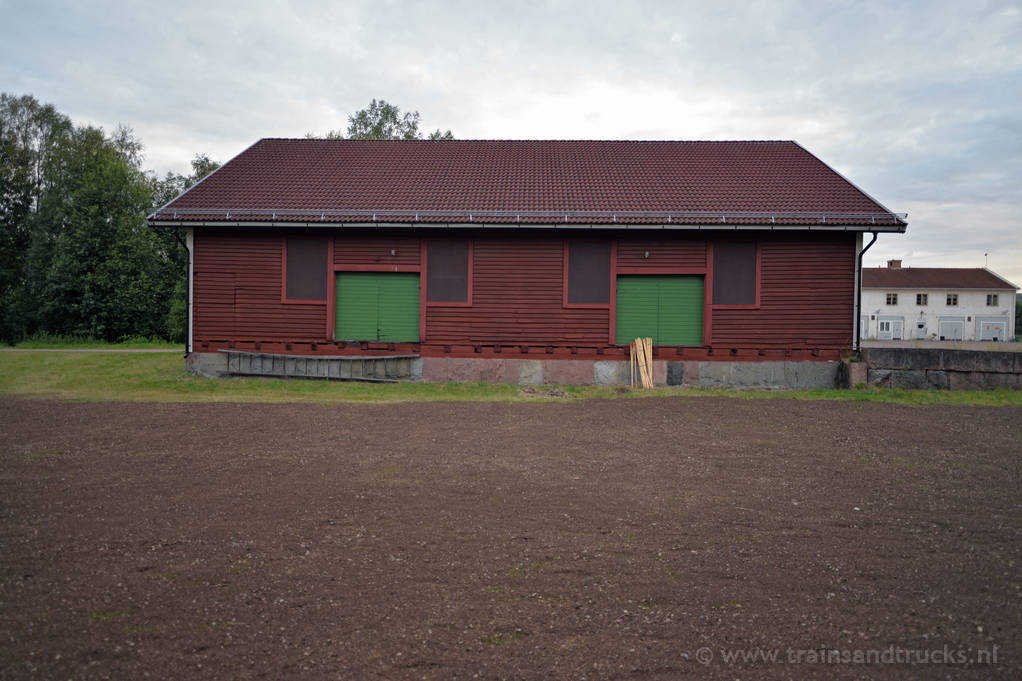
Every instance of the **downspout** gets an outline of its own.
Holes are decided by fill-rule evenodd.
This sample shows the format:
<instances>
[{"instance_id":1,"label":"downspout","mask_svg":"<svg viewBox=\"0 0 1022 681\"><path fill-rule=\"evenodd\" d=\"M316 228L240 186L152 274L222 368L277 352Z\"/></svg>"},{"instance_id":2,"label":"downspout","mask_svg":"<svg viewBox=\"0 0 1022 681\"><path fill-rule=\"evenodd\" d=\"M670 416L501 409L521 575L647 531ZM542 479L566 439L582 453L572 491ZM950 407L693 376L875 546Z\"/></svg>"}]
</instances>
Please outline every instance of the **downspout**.
<instances>
[{"instance_id":1,"label":"downspout","mask_svg":"<svg viewBox=\"0 0 1022 681\"><path fill-rule=\"evenodd\" d=\"M188 358L191 350L190 341L191 336L190 321L190 312L189 305L191 297L191 253L186 242L181 236L179 230L175 229L174 234L178 242L184 249L186 253L186 286L185 309L186 331L186 349L184 359Z\"/></svg>"},{"instance_id":2,"label":"downspout","mask_svg":"<svg viewBox=\"0 0 1022 681\"><path fill-rule=\"evenodd\" d=\"M878 236L878 232L872 232L872 238L868 244L859 252L857 266L857 285L855 307L855 341L854 348L856 352L860 352L861 332L861 299L862 277L862 264L863 256L876 241Z\"/></svg>"}]
</instances>

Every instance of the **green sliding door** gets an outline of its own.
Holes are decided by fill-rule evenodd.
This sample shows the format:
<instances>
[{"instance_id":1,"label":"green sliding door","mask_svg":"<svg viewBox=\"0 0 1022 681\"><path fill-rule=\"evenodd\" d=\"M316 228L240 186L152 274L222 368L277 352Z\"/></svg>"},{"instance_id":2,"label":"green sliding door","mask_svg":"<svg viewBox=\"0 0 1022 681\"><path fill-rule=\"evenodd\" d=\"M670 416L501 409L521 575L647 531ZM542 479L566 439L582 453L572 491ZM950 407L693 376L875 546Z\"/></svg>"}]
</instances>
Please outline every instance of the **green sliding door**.
<instances>
[{"instance_id":1,"label":"green sliding door","mask_svg":"<svg viewBox=\"0 0 1022 681\"><path fill-rule=\"evenodd\" d=\"M336 277L336 308L335 339L340 340L359 340L405 342L417 342L419 338L420 302L419 273L337 272Z\"/></svg>"},{"instance_id":2,"label":"green sliding door","mask_svg":"<svg viewBox=\"0 0 1022 681\"><path fill-rule=\"evenodd\" d=\"M620 275L617 279L615 342L623 346L641 337L651 337L655 345L702 345L703 289L703 277L699 275Z\"/></svg>"}]
</instances>

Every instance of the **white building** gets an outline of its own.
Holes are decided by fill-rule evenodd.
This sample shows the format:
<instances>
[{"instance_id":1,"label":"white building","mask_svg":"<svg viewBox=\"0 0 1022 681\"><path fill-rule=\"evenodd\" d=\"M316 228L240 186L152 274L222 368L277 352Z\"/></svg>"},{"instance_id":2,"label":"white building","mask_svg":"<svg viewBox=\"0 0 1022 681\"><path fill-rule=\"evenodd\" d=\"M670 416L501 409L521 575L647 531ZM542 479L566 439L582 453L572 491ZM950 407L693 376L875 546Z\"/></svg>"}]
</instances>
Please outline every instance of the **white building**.
<instances>
[{"instance_id":1,"label":"white building","mask_svg":"<svg viewBox=\"0 0 1022 681\"><path fill-rule=\"evenodd\" d=\"M862 268L862 301L860 321L860 338L865 339L888 340L916 339L927 340L1013 340L1015 336L1015 293L1020 288L985 268L902 268L900 260L889 260L886 268Z\"/></svg>"}]
</instances>

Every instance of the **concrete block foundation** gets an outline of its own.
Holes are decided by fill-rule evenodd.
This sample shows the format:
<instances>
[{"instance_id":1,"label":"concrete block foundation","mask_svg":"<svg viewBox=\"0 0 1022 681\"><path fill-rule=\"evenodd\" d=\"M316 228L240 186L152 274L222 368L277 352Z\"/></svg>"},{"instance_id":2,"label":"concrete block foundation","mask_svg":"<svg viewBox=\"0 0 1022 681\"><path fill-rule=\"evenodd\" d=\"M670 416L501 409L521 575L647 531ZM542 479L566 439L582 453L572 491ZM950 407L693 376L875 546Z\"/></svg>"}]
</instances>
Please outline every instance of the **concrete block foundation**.
<instances>
[{"instance_id":1,"label":"concrete block foundation","mask_svg":"<svg viewBox=\"0 0 1022 681\"><path fill-rule=\"evenodd\" d=\"M605 360L593 362L593 382L597 385L628 385L630 382L630 367L628 362L620 361L609 361Z\"/></svg>"},{"instance_id":2,"label":"concrete block foundation","mask_svg":"<svg viewBox=\"0 0 1022 681\"><path fill-rule=\"evenodd\" d=\"M544 383L551 384L576 385L586 385L595 383L595 369L592 362L573 360L548 360L542 362L542 378Z\"/></svg>"},{"instance_id":3,"label":"concrete block foundation","mask_svg":"<svg viewBox=\"0 0 1022 681\"><path fill-rule=\"evenodd\" d=\"M386 362L387 378L433 382L483 382L531 385L551 384L625 386L630 384L630 365L628 361L612 360L521 359L438 357L402 358L400 374L391 376L390 361ZM823 388L836 387L838 362L797 362L791 361L741 362L676 361L653 360L653 376L656 386L782 388ZM256 375L260 366L273 368L264 375L333 378L360 378L356 371L334 370L332 366L309 358L315 368L290 356L292 367L279 355L272 361L264 354L260 363L255 360L241 368L244 375ZM210 377L238 374L238 367L229 366L228 352L199 353L193 352L187 358L186 367L190 372ZM360 361L358 355L347 358L354 365ZM289 367L285 374L278 370L277 364Z\"/></svg>"},{"instance_id":4,"label":"concrete block foundation","mask_svg":"<svg viewBox=\"0 0 1022 681\"><path fill-rule=\"evenodd\" d=\"M540 360L519 360L519 374L518 385L540 385L544 384L544 367L547 362ZM485 362L486 360L480 360Z\"/></svg>"},{"instance_id":5,"label":"concrete block foundation","mask_svg":"<svg viewBox=\"0 0 1022 681\"><path fill-rule=\"evenodd\" d=\"M499 359L428 357L420 359L422 368L419 379L429 382L475 382L482 381L494 383L506 383L519 384L521 379L520 359Z\"/></svg>"},{"instance_id":6,"label":"concrete block foundation","mask_svg":"<svg viewBox=\"0 0 1022 681\"><path fill-rule=\"evenodd\" d=\"M199 353L193 352L188 355L186 359L186 370L191 373L211 378L221 377L228 374L228 359L226 354L214 352L206 353Z\"/></svg>"},{"instance_id":7,"label":"concrete block foundation","mask_svg":"<svg viewBox=\"0 0 1022 681\"><path fill-rule=\"evenodd\" d=\"M630 365L628 361L602 360L524 360L424 358L423 380L432 381L492 381L527 385L550 384L624 386L630 384ZM653 360L653 383L660 386L794 388L831 388L836 386L838 362L722 362ZM512 361L518 363L517 373L511 365Z\"/></svg>"},{"instance_id":8,"label":"concrete block foundation","mask_svg":"<svg viewBox=\"0 0 1022 681\"><path fill-rule=\"evenodd\" d=\"M871 385L910 389L950 389L976 390L1005 387L1017 389L1022 388L1022 352L989 351L928 348L870 348L862 349L862 362L851 364L864 366L867 373L867 382Z\"/></svg>"}]
</instances>

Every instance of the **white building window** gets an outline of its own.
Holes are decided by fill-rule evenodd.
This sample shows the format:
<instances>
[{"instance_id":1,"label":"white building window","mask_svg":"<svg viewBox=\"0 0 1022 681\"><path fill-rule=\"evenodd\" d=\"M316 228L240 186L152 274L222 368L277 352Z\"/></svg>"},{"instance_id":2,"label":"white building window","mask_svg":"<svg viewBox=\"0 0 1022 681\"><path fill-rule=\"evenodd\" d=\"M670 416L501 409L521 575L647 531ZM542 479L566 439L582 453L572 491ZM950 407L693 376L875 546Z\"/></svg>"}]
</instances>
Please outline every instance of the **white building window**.
<instances>
[{"instance_id":1,"label":"white building window","mask_svg":"<svg viewBox=\"0 0 1022 681\"><path fill-rule=\"evenodd\" d=\"M886 293L886 305L898 305L898 293Z\"/></svg>"},{"instance_id":2,"label":"white building window","mask_svg":"<svg viewBox=\"0 0 1022 681\"><path fill-rule=\"evenodd\" d=\"M928 305L928 294L924 293L919 293L921 294L916 294L916 305L920 306L924 306Z\"/></svg>"},{"instance_id":3,"label":"white building window","mask_svg":"<svg viewBox=\"0 0 1022 681\"><path fill-rule=\"evenodd\" d=\"M998 306L998 294L986 294L986 306Z\"/></svg>"},{"instance_id":4,"label":"white building window","mask_svg":"<svg viewBox=\"0 0 1022 681\"><path fill-rule=\"evenodd\" d=\"M958 294L954 293L948 293L946 299L946 306L958 306Z\"/></svg>"}]
</instances>

